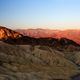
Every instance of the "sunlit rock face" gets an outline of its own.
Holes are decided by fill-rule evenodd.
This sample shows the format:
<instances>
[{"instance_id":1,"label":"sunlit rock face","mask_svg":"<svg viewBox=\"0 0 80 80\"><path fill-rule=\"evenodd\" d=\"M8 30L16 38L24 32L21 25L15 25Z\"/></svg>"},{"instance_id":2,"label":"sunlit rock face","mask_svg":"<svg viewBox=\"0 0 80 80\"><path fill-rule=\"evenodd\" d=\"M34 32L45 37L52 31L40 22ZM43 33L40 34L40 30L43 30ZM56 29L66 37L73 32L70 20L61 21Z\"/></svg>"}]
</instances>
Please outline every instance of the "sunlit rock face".
<instances>
[{"instance_id":1,"label":"sunlit rock face","mask_svg":"<svg viewBox=\"0 0 80 80\"><path fill-rule=\"evenodd\" d=\"M0 26L0 40L5 39L12 38L12 39L21 37L22 35L16 32L11 30L4 27Z\"/></svg>"}]
</instances>

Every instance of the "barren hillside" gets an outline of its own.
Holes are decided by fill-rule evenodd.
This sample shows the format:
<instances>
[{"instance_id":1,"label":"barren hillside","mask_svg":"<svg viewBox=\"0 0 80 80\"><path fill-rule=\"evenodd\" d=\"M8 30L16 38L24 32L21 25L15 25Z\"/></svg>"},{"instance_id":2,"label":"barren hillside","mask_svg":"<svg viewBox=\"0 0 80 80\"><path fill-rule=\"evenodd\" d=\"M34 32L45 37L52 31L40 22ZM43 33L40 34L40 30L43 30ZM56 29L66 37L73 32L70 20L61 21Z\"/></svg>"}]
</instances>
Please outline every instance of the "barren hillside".
<instances>
[{"instance_id":1,"label":"barren hillside","mask_svg":"<svg viewBox=\"0 0 80 80\"><path fill-rule=\"evenodd\" d=\"M9 37L1 39L0 44L0 80L73 80L72 76L79 74L80 72L80 46L75 42L71 40L64 38L59 39L51 38L33 38L28 36L24 36L22 35L19 37L15 38ZM14 32L12 29L11 32L13 31L14 34ZM7 28L6 29L9 31ZM20 35L19 33L17 34Z\"/></svg>"}]
</instances>

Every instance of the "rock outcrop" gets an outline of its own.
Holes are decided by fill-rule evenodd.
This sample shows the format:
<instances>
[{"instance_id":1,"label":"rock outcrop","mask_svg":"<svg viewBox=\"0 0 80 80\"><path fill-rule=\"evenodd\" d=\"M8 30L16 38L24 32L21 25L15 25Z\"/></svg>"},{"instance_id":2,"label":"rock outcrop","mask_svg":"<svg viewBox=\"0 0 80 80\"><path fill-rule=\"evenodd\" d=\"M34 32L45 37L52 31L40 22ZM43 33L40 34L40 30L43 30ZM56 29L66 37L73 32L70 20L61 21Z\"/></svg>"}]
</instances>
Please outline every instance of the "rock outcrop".
<instances>
[{"instance_id":1,"label":"rock outcrop","mask_svg":"<svg viewBox=\"0 0 80 80\"><path fill-rule=\"evenodd\" d=\"M11 38L12 39L16 38L14 39L21 37L22 35L17 32L16 32L5 27L0 26L0 40L5 40Z\"/></svg>"}]
</instances>

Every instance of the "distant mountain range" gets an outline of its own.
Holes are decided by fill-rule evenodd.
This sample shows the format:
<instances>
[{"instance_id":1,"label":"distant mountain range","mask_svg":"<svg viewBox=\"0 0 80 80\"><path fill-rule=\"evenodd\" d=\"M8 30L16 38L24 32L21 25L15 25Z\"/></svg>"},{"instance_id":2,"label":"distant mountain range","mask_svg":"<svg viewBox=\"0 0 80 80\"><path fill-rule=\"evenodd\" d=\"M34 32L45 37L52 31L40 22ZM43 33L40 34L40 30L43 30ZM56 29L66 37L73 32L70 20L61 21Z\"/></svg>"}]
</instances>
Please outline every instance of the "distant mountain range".
<instances>
[{"instance_id":1,"label":"distant mountain range","mask_svg":"<svg viewBox=\"0 0 80 80\"><path fill-rule=\"evenodd\" d=\"M69 39L65 37L60 37L62 36L56 37L56 36L54 37L48 36L51 34L53 33L52 32L54 33L53 34L54 36L56 34L57 35L56 32L60 32L58 31L53 31L53 30L51 31L53 32L50 31L41 29L33 30L34 29L30 30L29 29L25 31L21 30L18 30L18 32L16 31L14 31L4 27L0 27L0 39L11 44L27 44L38 45L42 45L55 46L59 46L72 45L79 46L79 44L74 41ZM36 33L36 37L35 35L34 37L35 34L33 33ZM30 33L30 35L27 34ZM43 35L43 36L40 35L44 34ZM49 32L50 34L48 34ZM32 34L33 36L31 36Z\"/></svg>"},{"instance_id":2,"label":"distant mountain range","mask_svg":"<svg viewBox=\"0 0 80 80\"><path fill-rule=\"evenodd\" d=\"M35 38L53 38L58 39L65 38L71 40L72 40L77 43L80 44L80 39L79 34L80 36L80 30L57 30L43 29L18 29L13 31L13 30L8 29L5 27L0 26L0 39L4 38L8 39L6 38L17 38L23 36L21 35L30 37Z\"/></svg>"},{"instance_id":3,"label":"distant mountain range","mask_svg":"<svg viewBox=\"0 0 80 80\"><path fill-rule=\"evenodd\" d=\"M17 29L16 31L26 36L29 36L37 38L48 38L46 37L55 38L66 38L74 41L79 44L80 44L80 30L57 30L43 29Z\"/></svg>"}]
</instances>

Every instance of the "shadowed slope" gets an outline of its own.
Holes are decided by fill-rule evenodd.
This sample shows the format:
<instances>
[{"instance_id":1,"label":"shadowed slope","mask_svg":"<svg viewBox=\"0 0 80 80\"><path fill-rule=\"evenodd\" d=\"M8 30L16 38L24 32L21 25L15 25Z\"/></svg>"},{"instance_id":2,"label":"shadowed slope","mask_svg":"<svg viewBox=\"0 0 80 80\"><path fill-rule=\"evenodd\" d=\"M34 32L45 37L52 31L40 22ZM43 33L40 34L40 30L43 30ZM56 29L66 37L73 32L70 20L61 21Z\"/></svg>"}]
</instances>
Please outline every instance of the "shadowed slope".
<instances>
[{"instance_id":1,"label":"shadowed slope","mask_svg":"<svg viewBox=\"0 0 80 80\"><path fill-rule=\"evenodd\" d=\"M75 64L69 60L65 58L62 52L56 50L51 48L52 47L44 46L44 49L43 46L38 46L34 45L36 46L28 45L12 45L1 42L0 43L0 75L1 73L0 78L2 77L6 79L9 78L11 80L15 78L16 80L19 79L26 80L24 79L29 80L36 80L34 79L41 80L51 80L49 79L53 80L57 79L66 80L66 79L68 80L70 76L71 76L78 73L78 69L76 65L77 64ZM45 75L45 76L43 75L44 73Z\"/></svg>"}]
</instances>

